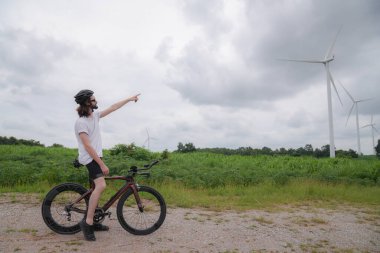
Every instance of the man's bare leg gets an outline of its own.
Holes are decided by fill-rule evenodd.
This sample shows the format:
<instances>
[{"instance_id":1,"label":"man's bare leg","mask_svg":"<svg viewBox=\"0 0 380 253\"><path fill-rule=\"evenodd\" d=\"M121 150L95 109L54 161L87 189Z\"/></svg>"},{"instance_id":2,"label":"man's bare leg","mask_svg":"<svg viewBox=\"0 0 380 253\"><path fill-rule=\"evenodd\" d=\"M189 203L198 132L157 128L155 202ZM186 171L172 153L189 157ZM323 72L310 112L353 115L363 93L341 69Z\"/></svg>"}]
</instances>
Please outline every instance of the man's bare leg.
<instances>
[{"instance_id":1,"label":"man's bare leg","mask_svg":"<svg viewBox=\"0 0 380 253\"><path fill-rule=\"evenodd\" d=\"M105 189L106 187L106 183L104 177L100 177L94 180L95 188L91 195L89 200L89 204L87 213L86 222L89 225L93 225L93 220L95 211L99 201L101 194Z\"/></svg>"}]
</instances>

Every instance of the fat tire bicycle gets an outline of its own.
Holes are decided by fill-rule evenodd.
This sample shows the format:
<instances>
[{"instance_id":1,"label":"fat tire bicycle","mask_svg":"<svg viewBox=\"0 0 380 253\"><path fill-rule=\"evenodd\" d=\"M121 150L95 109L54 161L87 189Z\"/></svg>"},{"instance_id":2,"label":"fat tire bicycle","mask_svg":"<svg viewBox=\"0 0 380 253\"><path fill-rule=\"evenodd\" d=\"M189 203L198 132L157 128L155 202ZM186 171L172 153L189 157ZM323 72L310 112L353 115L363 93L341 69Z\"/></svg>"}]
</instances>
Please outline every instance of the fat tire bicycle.
<instances>
[{"instance_id":1,"label":"fat tire bicycle","mask_svg":"<svg viewBox=\"0 0 380 253\"><path fill-rule=\"evenodd\" d=\"M127 231L135 235L146 235L154 232L162 225L166 217L166 204L164 199L158 191L148 186L141 186L134 180L135 176L140 175L150 177L150 169L160 161L153 161L153 162L140 168L132 166L126 176L117 176L105 177L106 180L124 180L125 184L101 207L96 208L94 219L94 223L102 223L108 215L109 219L112 213L107 210L118 200L116 208L117 218L121 226ZM89 190L77 183L63 183L51 189L47 194L42 203L42 216L45 223L50 229L59 234L74 234L81 231L79 223L86 215L90 196L96 186L92 182Z\"/></svg>"}]
</instances>

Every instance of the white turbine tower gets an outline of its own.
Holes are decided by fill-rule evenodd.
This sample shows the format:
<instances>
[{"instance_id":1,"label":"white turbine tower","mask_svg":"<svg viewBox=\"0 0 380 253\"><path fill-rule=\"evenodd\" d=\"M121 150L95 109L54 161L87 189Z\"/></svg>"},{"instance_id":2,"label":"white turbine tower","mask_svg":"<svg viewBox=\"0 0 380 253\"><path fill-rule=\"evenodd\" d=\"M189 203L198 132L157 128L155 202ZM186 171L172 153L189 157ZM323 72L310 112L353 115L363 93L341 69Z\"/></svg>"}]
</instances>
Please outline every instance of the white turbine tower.
<instances>
[{"instance_id":1,"label":"white turbine tower","mask_svg":"<svg viewBox=\"0 0 380 253\"><path fill-rule=\"evenodd\" d=\"M333 78L329 69L329 63L334 60L334 56L332 53L336 40L341 29L340 27L332 43L328 49L324 59L320 60L303 60L283 59L279 59L281 60L298 62L309 63L319 63L324 65L326 71L327 89L328 114L329 124L329 130L330 152L330 157L333 158L335 157L335 148L334 139L333 120L332 103L331 94L331 83L332 83L340 102L342 105L342 102L340 98L334 82Z\"/></svg>"},{"instance_id":2,"label":"white turbine tower","mask_svg":"<svg viewBox=\"0 0 380 253\"><path fill-rule=\"evenodd\" d=\"M374 122L373 124L373 115L371 115L371 123L364 126L361 128L370 127L371 127L372 133L372 137L373 149L374 155L376 155L375 144L375 131L379 134L380 134L378 130L376 129L375 124Z\"/></svg>"},{"instance_id":3,"label":"white turbine tower","mask_svg":"<svg viewBox=\"0 0 380 253\"><path fill-rule=\"evenodd\" d=\"M342 87L350 98L352 100L353 104L349 112L346 122L346 127L351 114L354 108L355 108L356 114L356 123L357 137L358 155L362 155L361 148L360 137L359 122L358 103L367 101L373 99L371 98L369 99L355 100L353 97L343 85L343 84L339 82Z\"/></svg>"},{"instance_id":4,"label":"white turbine tower","mask_svg":"<svg viewBox=\"0 0 380 253\"><path fill-rule=\"evenodd\" d=\"M150 148L150 140L154 140L157 138L151 137L150 137L148 129L146 127L147 138L144 142L143 146L145 146L146 142L148 145L148 151Z\"/></svg>"}]
</instances>

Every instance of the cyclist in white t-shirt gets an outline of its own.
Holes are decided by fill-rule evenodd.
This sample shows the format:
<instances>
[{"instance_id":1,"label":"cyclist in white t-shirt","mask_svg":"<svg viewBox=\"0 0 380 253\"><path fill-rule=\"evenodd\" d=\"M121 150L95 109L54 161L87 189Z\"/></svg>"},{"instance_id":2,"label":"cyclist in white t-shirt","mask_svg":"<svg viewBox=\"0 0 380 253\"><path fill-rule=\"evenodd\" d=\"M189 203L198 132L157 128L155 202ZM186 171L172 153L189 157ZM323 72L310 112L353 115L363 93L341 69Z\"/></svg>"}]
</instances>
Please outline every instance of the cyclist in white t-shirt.
<instances>
[{"instance_id":1,"label":"cyclist in white t-shirt","mask_svg":"<svg viewBox=\"0 0 380 253\"><path fill-rule=\"evenodd\" d=\"M89 172L89 178L95 183L95 188L90 197L87 213L84 220L79 223L84 234L85 239L91 241L96 241L94 231L106 231L110 229L106 226L101 224L94 224L93 221L94 214L100 198L101 194L107 186L103 175L109 175L109 169L106 164L102 161L102 144L99 126L99 120L123 106L129 102L133 101L137 102L139 94L120 101L111 106L103 111L98 112L94 112L95 109L98 109L97 102L94 96L94 92L90 90L81 90L75 97L75 102L80 105L77 109L79 117L75 124L75 133L78 143L78 159L81 164L86 165Z\"/></svg>"}]
</instances>

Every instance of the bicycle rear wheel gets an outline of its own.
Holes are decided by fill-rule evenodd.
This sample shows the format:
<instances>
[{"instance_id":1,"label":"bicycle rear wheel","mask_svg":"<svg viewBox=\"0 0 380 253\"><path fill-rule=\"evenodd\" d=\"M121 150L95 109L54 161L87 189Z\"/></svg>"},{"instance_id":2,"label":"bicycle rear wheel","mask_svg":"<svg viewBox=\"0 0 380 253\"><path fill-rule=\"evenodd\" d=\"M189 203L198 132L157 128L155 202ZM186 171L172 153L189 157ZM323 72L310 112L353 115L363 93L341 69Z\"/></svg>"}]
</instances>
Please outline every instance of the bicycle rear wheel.
<instances>
[{"instance_id":1,"label":"bicycle rear wheel","mask_svg":"<svg viewBox=\"0 0 380 253\"><path fill-rule=\"evenodd\" d=\"M146 235L151 233L157 230L161 226L165 219L166 215L166 204L161 194L154 189L150 187L146 186L138 186L138 192L143 208L140 210L138 206L134 195L132 189L128 189L128 190L120 199L117 206L117 215L119 222L124 229L131 233L135 235Z\"/></svg>"},{"instance_id":2,"label":"bicycle rear wheel","mask_svg":"<svg viewBox=\"0 0 380 253\"><path fill-rule=\"evenodd\" d=\"M80 230L79 222L84 218L88 205L89 196L87 196L79 202L74 204L74 202L82 195L87 192L87 189L82 186L78 184L72 183L65 183L55 187L48 193L43 201L42 206L42 213L43 219L46 225L52 230L58 233L63 234L73 234L79 232Z\"/></svg>"}]
</instances>

